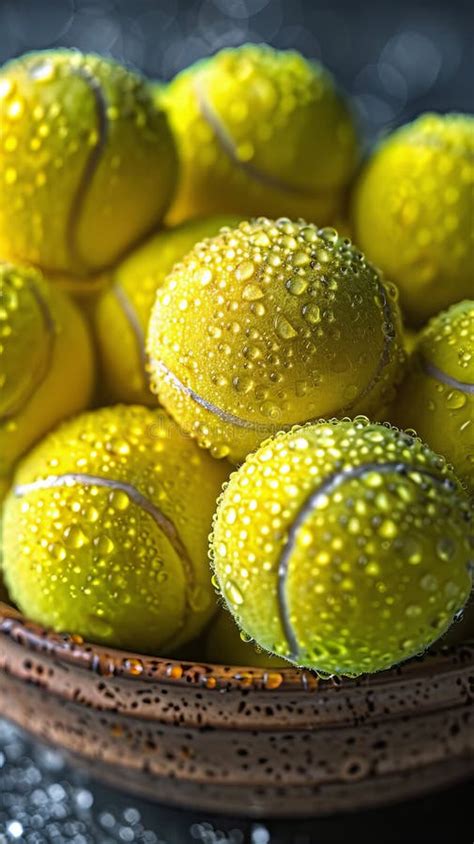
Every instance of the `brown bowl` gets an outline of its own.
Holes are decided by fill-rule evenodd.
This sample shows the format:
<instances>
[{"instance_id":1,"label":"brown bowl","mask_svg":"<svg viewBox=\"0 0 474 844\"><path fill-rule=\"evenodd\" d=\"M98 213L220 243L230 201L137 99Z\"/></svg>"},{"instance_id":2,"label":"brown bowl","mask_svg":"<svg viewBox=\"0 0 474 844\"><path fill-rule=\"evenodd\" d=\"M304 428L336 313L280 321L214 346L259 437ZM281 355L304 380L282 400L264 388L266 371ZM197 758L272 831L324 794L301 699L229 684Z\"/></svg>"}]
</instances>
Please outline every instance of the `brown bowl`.
<instances>
[{"instance_id":1,"label":"brown bowl","mask_svg":"<svg viewBox=\"0 0 474 844\"><path fill-rule=\"evenodd\" d=\"M161 802L199 810L251 816L313 816L364 808L401 800L456 783L474 773L474 738L472 701L474 696L474 642L434 652L392 670L354 680L322 681L307 671L290 668L279 671L201 664L132 654L85 643L78 637L51 633L30 622L8 605L0 602L0 713L38 737L63 749L96 776L126 790Z\"/></svg>"}]
</instances>

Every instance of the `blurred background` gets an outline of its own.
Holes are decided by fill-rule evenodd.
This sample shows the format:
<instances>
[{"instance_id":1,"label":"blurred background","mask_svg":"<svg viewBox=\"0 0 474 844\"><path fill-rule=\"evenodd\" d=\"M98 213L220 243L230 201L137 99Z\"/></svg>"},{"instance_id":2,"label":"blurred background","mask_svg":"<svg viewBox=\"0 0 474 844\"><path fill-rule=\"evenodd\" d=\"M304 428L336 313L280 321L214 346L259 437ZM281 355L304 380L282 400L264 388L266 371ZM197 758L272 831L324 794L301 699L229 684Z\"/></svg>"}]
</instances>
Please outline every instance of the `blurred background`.
<instances>
[{"instance_id":1,"label":"blurred background","mask_svg":"<svg viewBox=\"0 0 474 844\"><path fill-rule=\"evenodd\" d=\"M468 0L397 0L391 3L373 0L191 0L0 0L0 64L26 50L64 46L73 47L114 57L154 78L168 79L188 64L225 46L265 41L278 48L294 48L321 61L331 69L341 84L352 96L367 136L371 138L427 109L473 111L474 87L472 83L472 48L474 33L473 3Z\"/></svg>"},{"instance_id":2,"label":"blurred background","mask_svg":"<svg viewBox=\"0 0 474 844\"><path fill-rule=\"evenodd\" d=\"M67 46L111 56L154 78L169 79L186 65L225 46L265 41L279 48L295 48L327 65L352 97L368 142L427 109L474 111L472 56L474 17L472 1L398 0L394 2L319 0L0 0L0 64L28 50ZM397 807L363 814L298 823L253 823L244 819L196 817L189 813L153 806L101 786L70 767L57 751L36 745L6 723L0 722L0 844L44 844L111 844L116 841L143 844L288 844L325 844L329 842L401 842L423 819L424 839L433 841L453 839L452 817L456 817L456 844L472 841L467 812L473 785Z\"/></svg>"}]
</instances>

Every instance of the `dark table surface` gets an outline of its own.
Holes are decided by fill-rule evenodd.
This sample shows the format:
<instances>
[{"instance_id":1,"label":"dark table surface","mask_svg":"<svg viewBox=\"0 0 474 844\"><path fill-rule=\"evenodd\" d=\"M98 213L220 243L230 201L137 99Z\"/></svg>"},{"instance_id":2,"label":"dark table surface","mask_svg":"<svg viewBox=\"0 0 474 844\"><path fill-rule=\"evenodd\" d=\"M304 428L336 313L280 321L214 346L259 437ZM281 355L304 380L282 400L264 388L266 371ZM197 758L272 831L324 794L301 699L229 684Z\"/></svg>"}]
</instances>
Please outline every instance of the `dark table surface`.
<instances>
[{"instance_id":1,"label":"dark table surface","mask_svg":"<svg viewBox=\"0 0 474 844\"><path fill-rule=\"evenodd\" d=\"M363 0L155 0L0 0L0 63L29 49L69 46L110 55L155 77L168 78L187 64L222 47L248 41L266 41L279 48L294 47L328 65L351 96L368 141L428 109L474 111L471 57L474 23L471 1L401 0L392 3ZM143 844L307 844L333 842L426 842L447 841L463 844L474 840L472 809L474 790L472 783L402 805L364 813L302 822L253 822L229 817L211 818L153 805L104 787L68 766L58 752L36 745L8 725L0 721L0 844L38 844L136 842Z\"/></svg>"}]
</instances>

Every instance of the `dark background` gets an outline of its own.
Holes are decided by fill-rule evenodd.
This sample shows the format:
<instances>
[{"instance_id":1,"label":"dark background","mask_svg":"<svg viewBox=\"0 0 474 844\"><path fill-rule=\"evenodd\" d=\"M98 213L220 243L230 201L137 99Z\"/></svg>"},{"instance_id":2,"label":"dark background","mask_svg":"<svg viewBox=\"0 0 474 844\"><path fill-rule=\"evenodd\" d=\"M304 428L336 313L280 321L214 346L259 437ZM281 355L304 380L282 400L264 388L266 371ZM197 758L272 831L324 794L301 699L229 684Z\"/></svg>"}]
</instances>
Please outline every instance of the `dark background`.
<instances>
[{"instance_id":1,"label":"dark background","mask_svg":"<svg viewBox=\"0 0 474 844\"><path fill-rule=\"evenodd\" d=\"M318 58L331 69L343 87L351 94L362 121L370 135L385 131L427 109L472 111L474 103L472 61L474 23L472 2L428 0L360 0L217 0L0 0L0 63L27 50L67 46L111 56L155 78L169 79L186 65L223 47L250 41L265 41L279 48L296 48L309 57Z\"/></svg>"},{"instance_id":2,"label":"dark background","mask_svg":"<svg viewBox=\"0 0 474 844\"><path fill-rule=\"evenodd\" d=\"M0 64L26 50L69 46L114 57L152 77L168 79L187 64L222 47L249 41L265 41L279 48L293 47L324 62L351 96L368 142L427 109L474 111L474 93L472 59L474 20L472 2L428 2L421 0L393 0L389 2L310 0L93 0L0 0ZM472 784L396 807L354 815L301 822L253 822L229 818L208 818L147 804L98 785L66 765L59 753L33 744L11 727L0 721L0 844L48 844L111 844L118 841L145 844L324 844L358 842L379 844L450 841L461 844L474 841L471 805L473 796Z\"/></svg>"}]
</instances>

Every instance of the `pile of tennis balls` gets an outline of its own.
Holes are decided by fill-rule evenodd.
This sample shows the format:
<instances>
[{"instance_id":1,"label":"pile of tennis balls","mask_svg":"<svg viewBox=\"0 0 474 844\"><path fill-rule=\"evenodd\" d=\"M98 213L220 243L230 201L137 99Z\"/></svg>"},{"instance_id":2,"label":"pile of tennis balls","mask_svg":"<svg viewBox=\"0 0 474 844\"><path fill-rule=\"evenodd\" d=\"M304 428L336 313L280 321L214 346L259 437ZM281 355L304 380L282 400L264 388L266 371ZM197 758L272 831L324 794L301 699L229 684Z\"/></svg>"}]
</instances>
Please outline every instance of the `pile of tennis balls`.
<instances>
[{"instance_id":1,"label":"pile of tennis balls","mask_svg":"<svg viewBox=\"0 0 474 844\"><path fill-rule=\"evenodd\" d=\"M63 50L29 53L0 69L0 494L3 499L3 578L11 599L32 621L100 643L167 657L193 651L203 660L264 667L303 666L325 675L356 675L382 670L422 652L447 632L452 641L474 633L468 606L473 573L474 401L473 186L474 117L461 114L427 114L388 135L361 163L360 143L351 107L326 69L295 52L245 44L196 63L165 85L154 84L109 59Z\"/></svg>"}]
</instances>

